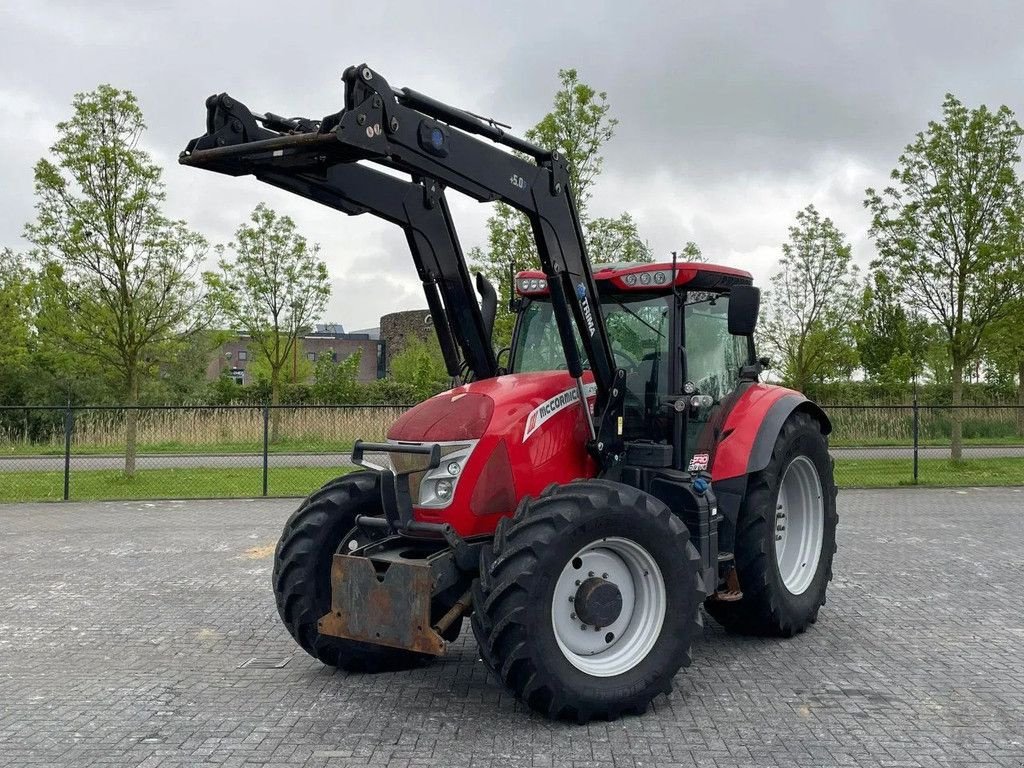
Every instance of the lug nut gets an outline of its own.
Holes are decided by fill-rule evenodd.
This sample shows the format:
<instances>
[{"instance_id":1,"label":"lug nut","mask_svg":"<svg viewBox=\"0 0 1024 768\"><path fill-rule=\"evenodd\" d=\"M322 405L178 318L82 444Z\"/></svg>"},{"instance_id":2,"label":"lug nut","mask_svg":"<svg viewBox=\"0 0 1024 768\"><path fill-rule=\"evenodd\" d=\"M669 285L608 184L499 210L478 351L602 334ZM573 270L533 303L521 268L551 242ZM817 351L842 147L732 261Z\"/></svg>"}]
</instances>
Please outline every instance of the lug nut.
<instances>
[{"instance_id":1,"label":"lug nut","mask_svg":"<svg viewBox=\"0 0 1024 768\"><path fill-rule=\"evenodd\" d=\"M575 613L571 613L570 618L575 621L576 619L577 621L577 616Z\"/></svg>"}]
</instances>

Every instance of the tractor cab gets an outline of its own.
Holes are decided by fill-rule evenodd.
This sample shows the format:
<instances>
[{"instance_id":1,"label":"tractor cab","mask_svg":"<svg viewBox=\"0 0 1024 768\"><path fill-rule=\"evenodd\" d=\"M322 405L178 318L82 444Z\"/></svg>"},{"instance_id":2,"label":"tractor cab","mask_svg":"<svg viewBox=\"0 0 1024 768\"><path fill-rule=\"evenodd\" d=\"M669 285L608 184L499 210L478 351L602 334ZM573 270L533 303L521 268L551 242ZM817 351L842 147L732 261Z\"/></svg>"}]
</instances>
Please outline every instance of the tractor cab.
<instances>
[{"instance_id":1,"label":"tractor cab","mask_svg":"<svg viewBox=\"0 0 1024 768\"><path fill-rule=\"evenodd\" d=\"M674 403L682 396L688 396L692 403L685 427L685 445L681 452L688 466L708 423L741 382L741 377L755 365L753 339L756 308L743 303L733 310L733 327L730 333L730 296L734 286L751 287L752 277L747 271L705 263L661 263L645 264L614 264L595 268L594 276L616 366L625 372L625 394L623 408L623 436L626 441L647 440L670 445L673 440ZM545 275L539 271L526 271L516 274L514 308L518 315L512 341L510 372L518 373L564 369L566 365ZM753 313L745 325L739 322L739 312ZM590 367L582 353L584 368Z\"/></svg>"}]
</instances>

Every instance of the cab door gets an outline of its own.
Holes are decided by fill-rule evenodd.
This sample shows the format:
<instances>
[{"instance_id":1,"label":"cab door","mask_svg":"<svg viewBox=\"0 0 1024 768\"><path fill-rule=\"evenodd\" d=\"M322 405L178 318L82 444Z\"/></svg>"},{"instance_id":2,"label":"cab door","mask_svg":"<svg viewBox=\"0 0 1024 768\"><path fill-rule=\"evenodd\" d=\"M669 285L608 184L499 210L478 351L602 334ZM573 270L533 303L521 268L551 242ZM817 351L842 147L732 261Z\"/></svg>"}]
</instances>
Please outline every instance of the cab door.
<instances>
[{"instance_id":1,"label":"cab door","mask_svg":"<svg viewBox=\"0 0 1024 768\"><path fill-rule=\"evenodd\" d=\"M752 363L752 350L749 336L735 336L730 333L728 325L729 295L725 294L690 290L685 296L683 310L683 333L685 352L684 379L684 393L698 396L695 401L702 404L691 409L687 423L684 466L691 471L709 470L721 425L736 398L742 368Z\"/></svg>"}]
</instances>

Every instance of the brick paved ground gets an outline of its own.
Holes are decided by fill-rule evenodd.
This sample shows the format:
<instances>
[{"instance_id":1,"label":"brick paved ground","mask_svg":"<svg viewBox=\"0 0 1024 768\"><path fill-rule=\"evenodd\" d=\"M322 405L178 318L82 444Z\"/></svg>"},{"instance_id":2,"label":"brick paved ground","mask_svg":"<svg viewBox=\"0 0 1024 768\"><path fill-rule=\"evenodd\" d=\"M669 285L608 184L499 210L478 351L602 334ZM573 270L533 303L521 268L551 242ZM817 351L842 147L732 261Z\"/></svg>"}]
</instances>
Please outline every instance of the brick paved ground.
<instances>
[{"instance_id":1,"label":"brick paved ground","mask_svg":"<svg viewBox=\"0 0 1024 768\"><path fill-rule=\"evenodd\" d=\"M0 766L64 765L529 766L865 766L1024 765L1024 492L1011 489L846 492L841 495L840 551L828 604L811 632L787 642L730 638L709 621L693 667L677 676L675 692L642 717L582 727L545 721L520 708L485 671L468 636L457 642L450 656L424 669L392 675L352 676L327 669L295 650L277 618L268 584L271 545L291 502L175 502L0 506ZM253 657L289 662L278 669L238 668Z\"/></svg>"}]
</instances>

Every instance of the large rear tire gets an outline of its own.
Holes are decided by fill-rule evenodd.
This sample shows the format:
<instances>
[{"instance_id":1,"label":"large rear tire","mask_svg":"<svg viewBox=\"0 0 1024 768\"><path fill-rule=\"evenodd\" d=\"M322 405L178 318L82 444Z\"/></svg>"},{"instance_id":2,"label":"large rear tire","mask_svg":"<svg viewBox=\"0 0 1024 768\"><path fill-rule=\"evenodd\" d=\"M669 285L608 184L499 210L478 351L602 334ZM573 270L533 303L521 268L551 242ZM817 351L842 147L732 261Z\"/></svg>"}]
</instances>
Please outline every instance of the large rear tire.
<instances>
[{"instance_id":1,"label":"large rear tire","mask_svg":"<svg viewBox=\"0 0 1024 768\"><path fill-rule=\"evenodd\" d=\"M776 441L770 463L763 471L751 475L738 519L735 554L742 599L733 603L709 599L705 605L710 615L729 630L750 635L789 637L801 632L816 621L820 607L825 603L827 586L831 578L838 520L833 469L826 438L816 420L806 413L796 412L787 419Z\"/></svg>"},{"instance_id":2,"label":"large rear tire","mask_svg":"<svg viewBox=\"0 0 1024 768\"><path fill-rule=\"evenodd\" d=\"M686 527L661 501L632 487L601 480L584 480L551 489L539 498L523 500L514 518L500 521L492 546L481 553L481 575L474 589L473 627L484 660L522 702L547 716L586 722L594 718L612 719L624 713L642 713L657 694L670 692L674 674L690 661L690 647L701 626L699 608L704 592L699 570L699 555L691 544Z\"/></svg>"},{"instance_id":3,"label":"large rear tire","mask_svg":"<svg viewBox=\"0 0 1024 768\"><path fill-rule=\"evenodd\" d=\"M316 622L331 609L331 564L334 554L353 532L356 515L380 515L379 477L374 472L356 472L333 480L307 498L287 522L276 549L272 580L278 612L286 628L301 648L323 663L350 671L374 672L409 667L431 657L403 650L357 642L320 634Z\"/></svg>"}]
</instances>

